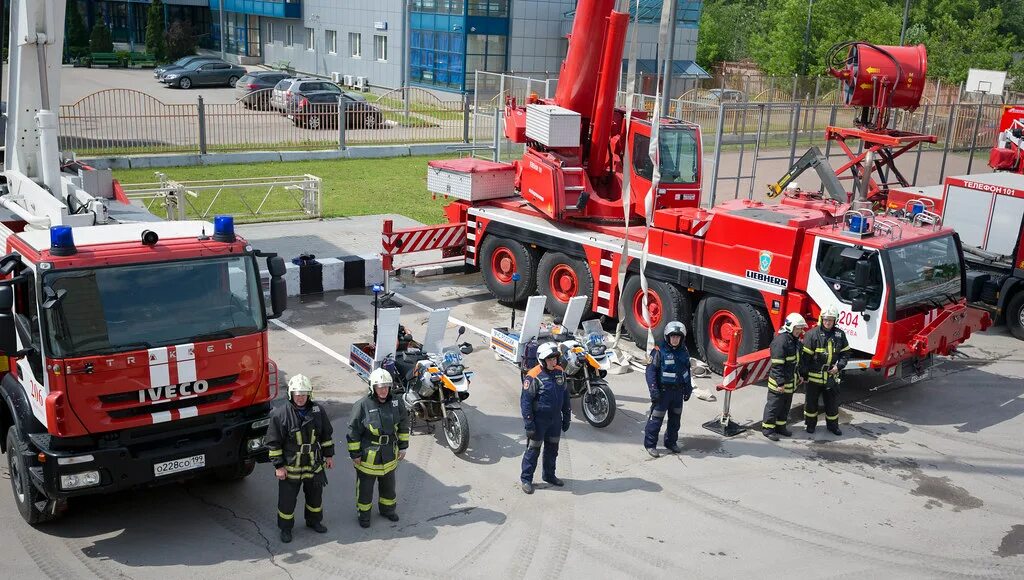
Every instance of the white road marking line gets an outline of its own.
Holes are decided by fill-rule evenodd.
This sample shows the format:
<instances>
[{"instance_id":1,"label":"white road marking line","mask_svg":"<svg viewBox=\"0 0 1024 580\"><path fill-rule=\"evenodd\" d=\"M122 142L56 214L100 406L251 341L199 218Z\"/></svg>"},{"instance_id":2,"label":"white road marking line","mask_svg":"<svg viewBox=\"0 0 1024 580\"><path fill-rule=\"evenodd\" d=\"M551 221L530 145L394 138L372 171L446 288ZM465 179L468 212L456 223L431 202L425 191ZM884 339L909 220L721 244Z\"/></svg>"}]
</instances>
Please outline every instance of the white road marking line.
<instances>
[{"instance_id":1,"label":"white road marking line","mask_svg":"<svg viewBox=\"0 0 1024 580\"><path fill-rule=\"evenodd\" d=\"M475 326L454 317L450 317L449 320L454 323L463 326L485 338L490 338L490 332L486 332ZM429 307L413 299L399 293L395 292L394 296L399 299L419 308L427 312L433 312L435 309Z\"/></svg>"},{"instance_id":2,"label":"white road marking line","mask_svg":"<svg viewBox=\"0 0 1024 580\"><path fill-rule=\"evenodd\" d=\"M313 346L340 362L351 368L351 364L349 359L338 353L326 346L305 334L276 319L272 319L271 322Z\"/></svg>"}]
</instances>

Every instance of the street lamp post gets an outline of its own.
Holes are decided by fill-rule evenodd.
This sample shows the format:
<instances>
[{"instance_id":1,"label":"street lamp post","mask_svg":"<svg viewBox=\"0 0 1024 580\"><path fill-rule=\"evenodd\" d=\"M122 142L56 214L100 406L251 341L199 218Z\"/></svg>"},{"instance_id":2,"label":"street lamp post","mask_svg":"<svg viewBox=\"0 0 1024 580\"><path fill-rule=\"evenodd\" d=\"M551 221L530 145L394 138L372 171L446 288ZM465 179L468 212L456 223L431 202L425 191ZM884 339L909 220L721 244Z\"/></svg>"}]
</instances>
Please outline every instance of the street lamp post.
<instances>
[{"instance_id":1,"label":"street lamp post","mask_svg":"<svg viewBox=\"0 0 1024 580\"><path fill-rule=\"evenodd\" d=\"M221 60L226 60L226 49L225 51L226 35L225 18L224 5L226 0L218 0L219 8L220 43Z\"/></svg>"},{"instance_id":2,"label":"street lamp post","mask_svg":"<svg viewBox=\"0 0 1024 580\"><path fill-rule=\"evenodd\" d=\"M802 65L801 70L801 74L805 76L808 74L808 66L810 47L810 40L812 16L812 9L814 0L809 0L805 33L804 41Z\"/></svg>"}]
</instances>

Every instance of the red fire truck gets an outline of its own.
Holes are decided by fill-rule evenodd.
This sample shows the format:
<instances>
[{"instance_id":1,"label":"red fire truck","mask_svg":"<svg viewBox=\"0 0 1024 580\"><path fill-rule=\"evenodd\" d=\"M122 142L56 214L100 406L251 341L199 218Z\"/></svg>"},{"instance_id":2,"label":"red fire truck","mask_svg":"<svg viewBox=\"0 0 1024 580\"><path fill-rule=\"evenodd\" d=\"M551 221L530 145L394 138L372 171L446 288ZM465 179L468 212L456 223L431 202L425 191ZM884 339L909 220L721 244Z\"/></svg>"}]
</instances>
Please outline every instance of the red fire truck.
<instances>
[{"instance_id":1,"label":"red fire truck","mask_svg":"<svg viewBox=\"0 0 1024 580\"><path fill-rule=\"evenodd\" d=\"M266 315L257 252L235 233L232 218L220 215L213 224L196 221L162 221L129 202L107 172L93 171L73 161L59 161L55 108L59 102L65 2L54 0L17 0L12 2L8 105L3 178L0 187L0 241L6 254L0 257L0 446L5 451L15 500L23 519L34 525L62 514L69 498L165 482L212 471L223 478L244 478L267 453L262 441L269 423L270 402L277 392L277 371L268 354L267 318L280 315L285 306L284 263L280 257L267 256L273 314Z\"/></svg>"},{"instance_id":2,"label":"red fire truck","mask_svg":"<svg viewBox=\"0 0 1024 580\"><path fill-rule=\"evenodd\" d=\"M933 354L948 354L975 331L989 326L988 313L969 309L964 298L965 270L960 239L933 214L919 213L902 220L884 218L871 212L882 185L872 179L873 168L892 162L893 152L871 146L866 157L844 166L861 178L859 196L788 193L778 204L734 200L706 210L700 208L701 162L699 127L670 119L660 119L657 155L648 155L654 126L648 115L613 107L628 16L612 10L612 0L580 0L555 99L544 100L531 96L525 106L510 99L506 108L506 136L527 146L523 158L508 165L476 160L432 161L428 170L428 189L460 199L446 208L448 222L467 224L466 263L479 268L490 291L501 300L517 302L536 292L547 295L549 308L559 316L572 296L587 295L592 312L612 317L621 315L631 336L643 346L650 326L657 338L666 322L677 318L689 326L701 357L720 373L734 328L742 327L741 355L765 348L788 312L799 312L812 319L828 303L840 307L839 321L858 354L850 368L875 369L892 378L906 372L919 376ZM849 104L865 106L862 133L835 130L838 139L864 139L884 133L888 106L913 107L919 99L926 69L924 47L885 47L850 42L848 57L834 74L847 83ZM934 137L885 133L878 147L901 147ZM653 220L648 225L645 204L656 168L661 178L654 194ZM646 301L639 273L646 249ZM621 288L618 273L624 259L627 274Z\"/></svg>"}]
</instances>

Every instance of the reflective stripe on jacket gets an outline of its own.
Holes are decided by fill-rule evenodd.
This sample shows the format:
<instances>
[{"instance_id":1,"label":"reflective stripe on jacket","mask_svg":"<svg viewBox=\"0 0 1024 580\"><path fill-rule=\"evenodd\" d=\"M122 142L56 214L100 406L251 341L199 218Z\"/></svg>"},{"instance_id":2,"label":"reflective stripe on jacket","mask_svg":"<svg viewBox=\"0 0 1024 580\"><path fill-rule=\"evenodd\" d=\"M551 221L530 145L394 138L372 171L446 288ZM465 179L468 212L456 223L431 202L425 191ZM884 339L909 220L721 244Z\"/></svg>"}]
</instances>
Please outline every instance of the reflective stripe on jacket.
<instances>
[{"instance_id":1,"label":"reflective stripe on jacket","mask_svg":"<svg viewBox=\"0 0 1024 580\"><path fill-rule=\"evenodd\" d=\"M325 410L318 404L310 400L307 404L305 417L301 416L297 407L290 401L275 408L272 412L265 442L269 450L269 459L275 468L285 467L288 479L310 479L324 470L324 459L334 455L333 428Z\"/></svg>"},{"instance_id":2,"label":"reflective stripe on jacket","mask_svg":"<svg viewBox=\"0 0 1024 580\"><path fill-rule=\"evenodd\" d=\"M382 404L374 395L368 395L358 401L354 406L347 436L349 454L354 459L358 458L362 461L355 466L359 471L376 476L384 475L396 468L398 463L398 452L407 448L409 444L410 432L409 414L401 398L389 396Z\"/></svg>"}]
</instances>

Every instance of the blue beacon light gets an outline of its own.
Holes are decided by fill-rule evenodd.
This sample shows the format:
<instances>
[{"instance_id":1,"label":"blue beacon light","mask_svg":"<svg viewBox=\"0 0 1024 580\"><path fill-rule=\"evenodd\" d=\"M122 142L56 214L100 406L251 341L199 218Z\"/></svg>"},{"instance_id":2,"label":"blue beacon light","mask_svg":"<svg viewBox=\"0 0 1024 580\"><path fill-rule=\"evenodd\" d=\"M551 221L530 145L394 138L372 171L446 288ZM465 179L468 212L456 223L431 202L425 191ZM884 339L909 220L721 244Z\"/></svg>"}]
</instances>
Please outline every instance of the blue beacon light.
<instances>
[{"instance_id":1,"label":"blue beacon light","mask_svg":"<svg viewBox=\"0 0 1024 580\"><path fill-rule=\"evenodd\" d=\"M51 254L55 256L70 256L77 253L73 237L72 226L59 225L57 226L51 226L50 231L51 248L50 249Z\"/></svg>"},{"instance_id":2,"label":"blue beacon light","mask_svg":"<svg viewBox=\"0 0 1024 580\"><path fill-rule=\"evenodd\" d=\"M214 219L214 232L213 237L214 241L230 243L235 241L235 235L233 217L228 215L217 215Z\"/></svg>"}]
</instances>

